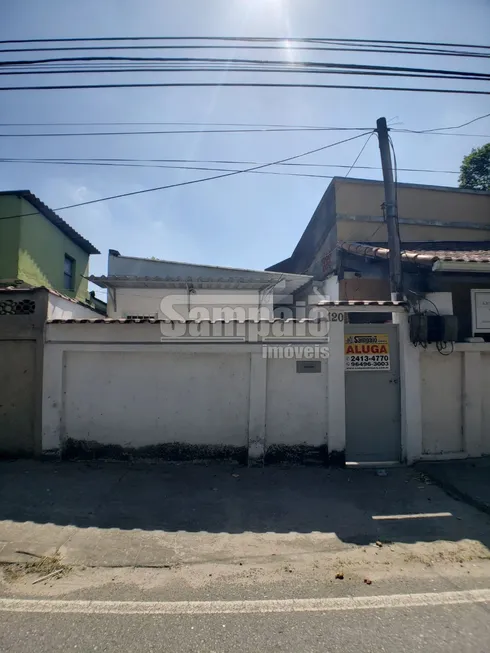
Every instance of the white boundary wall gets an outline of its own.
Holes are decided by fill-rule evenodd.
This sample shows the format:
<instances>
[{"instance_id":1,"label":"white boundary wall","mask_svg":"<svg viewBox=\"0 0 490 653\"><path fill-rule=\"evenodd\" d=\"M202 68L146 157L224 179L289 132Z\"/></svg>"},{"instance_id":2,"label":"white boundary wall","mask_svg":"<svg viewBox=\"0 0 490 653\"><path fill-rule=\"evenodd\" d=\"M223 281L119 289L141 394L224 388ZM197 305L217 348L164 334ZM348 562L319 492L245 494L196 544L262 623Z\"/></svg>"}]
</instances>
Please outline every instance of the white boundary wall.
<instances>
[{"instance_id":1,"label":"white boundary wall","mask_svg":"<svg viewBox=\"0 0 490 653\"><path fill-rule=\"evenodd\" d=\"M421 438L420 459L441 459L490 455L490 344L462 343L454 345L454 352L447 356L441 355L434 346L430 346L425 350L419 351L418 360L420 370Z\"/></svg>"},{"instance_id":2,"label":"white boundary wall","mask_svg":"<svg viewBox=\"0 0 490 653\"><path fill-rule=\"evenodd\" d=\"M406 462L410 464L418 460L446 460L490 455L490 343L455 343L452 353L449 345L442 355L432 343L425 349L415 346L409 341L408 316L399 314L394 316L399 325L400 339L402 427L402 448Z\"/></svg>"},{"instance_id":3,"label":"white boundary wall","mask_svg":"<svg viewBox=\"0 0 490 653\"><path fill-rule=\"evenodd\" d=\"M193 457L242 455L251 462L267 459L281 460L323 457L329 449L328 388L329 368L328 359L320 359L320 373L296 373L296 358L282 359L264 357L263 342L247 341L245 337L234 339L223 337L196 339L162 336L159 323L47 323L44 361L43 414L43 454L58 455L68 446L91 455L111 456L115 453ZM308 337L295 338L293 324L283 323L266 343L275 346L285 345L326 347L327 338Z\"/></svg>"},{"instance_id":4,"label":"white boundary wall","mask_svg":"<svg viewBox=\"0 0 490 653\"><path fill-rule=\"evenodd\" d=\"M250 461L304 459L327 454L330 460L341 462L345 449L345 414L344 321L331 322L327 337L293 336L294 325L279 321L269 337L245 330L234 338L223 332L219 337L185 338L170 329L161 341L160 324L104 324L64 323L47 324L44 362L43 409L43 452L58 455L68 439L135 450L179 443L216 450L225 447L240 449ZM392 320L398 324L400 349L401 435L402 460L408 464L425 459L439 460L490 455L490 344L456 343L452 354L443 357L432 344L425 350L410 344L407 313L395 313ZM296 373L296 359L263 358L263 345L324 346L328 343L328 360L321 360L321 373Z\"/></svg>"}]
</instances>

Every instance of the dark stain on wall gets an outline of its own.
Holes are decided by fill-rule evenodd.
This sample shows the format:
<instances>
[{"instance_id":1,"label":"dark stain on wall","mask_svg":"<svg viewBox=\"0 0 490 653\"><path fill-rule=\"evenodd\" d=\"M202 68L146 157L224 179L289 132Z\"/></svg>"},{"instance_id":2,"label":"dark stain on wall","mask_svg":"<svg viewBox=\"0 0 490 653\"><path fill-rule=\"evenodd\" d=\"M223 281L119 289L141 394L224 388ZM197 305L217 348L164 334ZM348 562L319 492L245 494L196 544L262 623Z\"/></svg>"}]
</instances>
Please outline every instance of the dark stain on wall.
<instances>
[{"instance_id":1,"label":"dark stain on wall","mask_svg":"<svg viewBox=\"0 0 490 653\"><path fill-rule=\"evenodd\" d=\"M114 444L102 444L92 440L77 440L70 438L65 441L61 452L51 451L47 457L52 458L59 454L63 460L127 460L148 459L172 461L199 461L226 460L233 461L246 465L248 461L248 452L247 447L236 447L225 445L195 445L175 442L141 447L125 447ZM263 461L250 461L258 466L283 464L318 466L334 466L343 467L345 463L345 451L336 451L328 452L326 445L315 447L304 444L296 445L273 445L267 448Z\"/></svg>"},{"instance_id":2,"label":"dark stain on wall","mask_svg":"<svg viewBox=\"0 0 490 653\"><path fill-rule=\"evenodd\" d=\"M139 447L125 447L114 444L103 444L90 440L77 440L70 438L65 441L62 451L62 458L66 460L87 460L102 459L121 460L142 459L156 459L172 461L219 460L233 460L246 465L247 459L247 447L236 447L224 445L194 445L182 443L169 443Z\"/></svg>"},{"instance_id":3,"label":"dark stain on wall","mask_svg":"<svg viewBox=\"0 0 490 653\"><path fill-rule=\"evenodd\" d=\"M344 467L346 461L345 454L345 450L338 451L333 450L328 455L328 465L336 467Z\"/></svg>"},{"instance_id":4,"label":"dark stain on wall","mask_svg":"<svg viewBox=\"0 0 490 653\"><path fill-rule=\"evenodd\" d=\"M327 450L326 446L313 447L306 444L300 444L296 445L273 445L267 448L265 456L265 464L278 464L282 463L308 465L323 465L327 464Z\"/></svg>"}]
</instances>

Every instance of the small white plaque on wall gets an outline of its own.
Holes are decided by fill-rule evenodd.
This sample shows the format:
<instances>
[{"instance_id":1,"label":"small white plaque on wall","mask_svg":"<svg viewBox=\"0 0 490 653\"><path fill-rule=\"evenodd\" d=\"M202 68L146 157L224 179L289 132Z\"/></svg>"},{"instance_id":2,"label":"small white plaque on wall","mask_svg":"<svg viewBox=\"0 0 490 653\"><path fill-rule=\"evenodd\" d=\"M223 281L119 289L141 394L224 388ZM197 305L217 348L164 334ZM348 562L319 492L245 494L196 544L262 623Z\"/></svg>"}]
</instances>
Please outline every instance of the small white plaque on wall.
<instances>
[{"instance_id":1,"label":"small white plaque on wall","mask_svg":"<svg viewBox=\"0 0 490 653\"><path fill-rule=\"evenodd\" d=\"M473 333L490 333L490 289L472 289L471 292L472 316L472 329Z\"/></svg>"}]
</instances>

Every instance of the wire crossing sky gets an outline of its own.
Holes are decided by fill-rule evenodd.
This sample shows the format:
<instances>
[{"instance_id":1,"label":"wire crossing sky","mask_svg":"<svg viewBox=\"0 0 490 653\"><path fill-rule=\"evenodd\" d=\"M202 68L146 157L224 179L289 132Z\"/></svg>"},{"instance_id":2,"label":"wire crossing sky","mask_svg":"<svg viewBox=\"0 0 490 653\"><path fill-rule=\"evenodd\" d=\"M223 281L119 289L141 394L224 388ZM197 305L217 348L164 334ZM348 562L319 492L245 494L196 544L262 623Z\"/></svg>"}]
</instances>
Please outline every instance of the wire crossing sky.
<instances>
[{"instance_id":1,"label":"wire crossing sky","mask_svg":"<svg viewBox=\"0 0 490 653\"><path fill-rule=\"evenodd\" d=\"M368 138L380 116L386 116L396 153L399 182L456 186L462 157L490 140L490 45L488 34L490 7L485 0L474 0L469 8L456 0L414 0L408 6L386 0L300 0L188 0L184 3L126 0L89 0L79 3L4 0L0 33L0 163L3 190L30 189L103 252L91 262L91 273L106 273L106 252L111 247L126 254L261 269L290 255L333 176L382 179L376 137ZM298 160L288 160L297 153L311 153Z\"/></svg>"}]
</instances>

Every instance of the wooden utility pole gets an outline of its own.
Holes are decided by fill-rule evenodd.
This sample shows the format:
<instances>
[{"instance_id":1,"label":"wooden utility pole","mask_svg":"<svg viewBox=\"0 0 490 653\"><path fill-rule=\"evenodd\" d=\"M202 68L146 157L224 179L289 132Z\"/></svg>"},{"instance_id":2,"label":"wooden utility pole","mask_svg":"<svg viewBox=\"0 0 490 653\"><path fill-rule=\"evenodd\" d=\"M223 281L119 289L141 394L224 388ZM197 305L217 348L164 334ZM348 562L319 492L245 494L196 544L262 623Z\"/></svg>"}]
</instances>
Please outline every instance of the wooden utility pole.
<instances>
[{"instance_id":1,"label":"wooden utility pole","mask_svg":"<svg viewBox=\"0 0 490 653\"><path fill-rule=\"evenodd\" d=\"M386 118L382 117L377 120L377 129L383 174L385 197L384 205L388 236L389 260L389 268L391 299L395 301L403 300L403 292L401 262L401 251L399 233L397 225L398 213L398 209L396 199L396 192L393 175L390 147Z\"/></svg>"}]
</instances>

